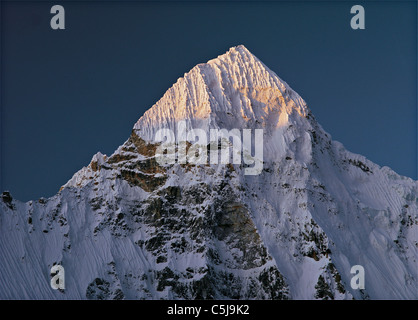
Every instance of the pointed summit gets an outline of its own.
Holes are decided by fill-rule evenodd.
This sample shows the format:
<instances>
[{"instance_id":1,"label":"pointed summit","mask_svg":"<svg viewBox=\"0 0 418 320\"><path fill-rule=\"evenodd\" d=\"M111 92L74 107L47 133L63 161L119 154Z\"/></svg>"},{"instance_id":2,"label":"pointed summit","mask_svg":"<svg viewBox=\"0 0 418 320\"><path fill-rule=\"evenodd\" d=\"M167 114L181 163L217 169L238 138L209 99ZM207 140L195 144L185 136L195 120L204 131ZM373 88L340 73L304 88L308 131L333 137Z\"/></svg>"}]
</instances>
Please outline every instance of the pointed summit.
<instances>
[{"instance_id":1,"label":"pointed summit","mask_svg":"<svg viewBox=\"0 0 418 320\"><path fill-rule=\"evenodd\" d=\"M147 141L151 141L156 130L163 128L174 129L176 121L186 120L191 127L204 129L215 128L253 128L259 126L267 126L274 127L281 126L288 121L288 116L298 115L304 117L307 113L307 107L303 99L272 71L266 66L243 45L231 48L224 54L205 63L199 64L193 68L175 83L154 106L145 113L134 126L137 135Z\"/></svg>"},{"instance_id":2,"label":"pointed summit","mask_svg":"<svg viewBox=\"0 0 418 320\"><path fill-rule=\"evenodd\" d=\"M207 62L209 63L217 61L215 60L225 61L228 59L233 62L238 61L248 62L249 61L260 61L257 57L250 52L244 45L239 45L237 46L231 47L227 52L221 55L220 55L216 58L209 61Z\"/></svg>"},{"instance_id":3,"label":"pointed summit","mask_svg":"<svg viewBox=\"0 0 418 320\"><path fill-rule=\"evenodd\" d=\"M227 53L234 52L238 52L242 54L246 54L251 55L253 54L242 44L235 46L230 48Z\"/></svg>"}]
</instances>

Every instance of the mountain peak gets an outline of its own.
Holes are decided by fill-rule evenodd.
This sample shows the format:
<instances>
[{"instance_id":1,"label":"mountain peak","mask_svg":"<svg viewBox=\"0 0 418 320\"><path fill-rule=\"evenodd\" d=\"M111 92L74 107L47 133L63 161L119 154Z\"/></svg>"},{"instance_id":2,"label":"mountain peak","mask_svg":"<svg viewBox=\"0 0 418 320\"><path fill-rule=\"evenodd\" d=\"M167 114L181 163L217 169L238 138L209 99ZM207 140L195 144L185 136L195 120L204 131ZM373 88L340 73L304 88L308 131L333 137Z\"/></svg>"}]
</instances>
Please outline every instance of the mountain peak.
<instances>
[{"instance_id":1,"label":"mountain peak","mask_svg":"<svg viewBox=\"0 0 418 320\"><path fill-rule=\"evenodd\" d=\"M252 57L255 59L258 59L243 45L242 44L229 48L229 50L225 53L219 56L218 57L218 58L222 58L228 56L238 56L238 55L245 59L249 59L247 58ZM212 59L215 60L217 59Z\"/></svg>"},{"instance_id":2,"label":"mountain peak","mask_svg":"<svg viewBox=\"0 0 418 320\"><path fill-rule=\"evenodd\" d=\"M162 128L174 129L177 121L186 120L188 126L201 129L220 128L230 129L238 127L243 128L253 128L259 126L275 127L284 125L288 120L288 116L304 116L308 113L306 104L300 96L290 88L288 84L282 80L243 45L239 45L229 49L226 53L204 63L198 64L176 82L153 107L148 110L135 124L134 129L139 136L147 141L152 141L155 131Z\"/></svg>"},{"instance_id":3,"label":"mountain peak","mask_svg":"<svg viewBox=\"0 0 418 320\"><path fill-rule=\"evenodd\" d=\"M382 168L361 156L350 153L339 143L333 141L312 118L304 115L308 110L302 99L243 46L237 46L215 59L195 67L176 82L156 104L139 120L127 141L108 157L98 152L54 197L22 203L5 191L0 197L0 299L151 299L156 300L249 299L417 299L416 242L418 202L418 182L398 175L388 168ZM178 125L177 136L181 138L184 123L200 129L254 129L254 157L244 138L237 149L234 141L231 155L234 163L212 161L220 147L201 139L204 162L189 161L197 149L191 144L184 158L185 143L176 143L176 162L161 164L158 160L160 146L143 138L153 139L155 129ZM46 278L47 271L58 265L63 267L71 285L60 290L51 290L52 280ZM250 164L247 160L262 164L257 174L245 174ZM256 128L262 128L263 140L256 138ZM358 270L353 282L353 267Z\"/></svg>"},{"instance_id":4,"label":"mountain peak","mask_svg":"<svg viewBox=\"0 0 418 320\"><path fill-rule=\"evenodd\" d=\"M244 52L251 54L249 50L242 44L235 46L230 48L228 52L233 51Z\"/></svg>"}]
</instances>

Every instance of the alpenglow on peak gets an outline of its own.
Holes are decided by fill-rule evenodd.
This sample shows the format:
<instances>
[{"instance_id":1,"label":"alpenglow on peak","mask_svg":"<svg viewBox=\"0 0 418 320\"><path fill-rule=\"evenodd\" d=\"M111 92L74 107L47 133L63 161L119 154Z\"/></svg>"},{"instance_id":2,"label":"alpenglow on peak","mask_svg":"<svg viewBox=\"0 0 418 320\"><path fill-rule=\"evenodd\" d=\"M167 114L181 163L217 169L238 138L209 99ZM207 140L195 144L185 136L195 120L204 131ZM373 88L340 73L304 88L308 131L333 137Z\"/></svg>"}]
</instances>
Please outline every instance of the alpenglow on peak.
<instances>
[{"instance_id":1,"label":"alpenglow on peak","mask_svg":"<svg viewBox=\"0 0 418 320\"><path fill-rule=\"evenodd\" d=\"M134 127L137 134L146 141L151 141L156 130L163 128L173 129L179 120L186 120L190 126L205 129L213 128L254 127L258 125L271 126L276 126L278 122L287 121L287 117L296 114L300 116L306 116L308 109L304 100L273 72L266 66L243 45L231 48L224 54L205 63L198 64L182 77L165 93L163 97L138 120Z\"/></svg>"}]
</instances>

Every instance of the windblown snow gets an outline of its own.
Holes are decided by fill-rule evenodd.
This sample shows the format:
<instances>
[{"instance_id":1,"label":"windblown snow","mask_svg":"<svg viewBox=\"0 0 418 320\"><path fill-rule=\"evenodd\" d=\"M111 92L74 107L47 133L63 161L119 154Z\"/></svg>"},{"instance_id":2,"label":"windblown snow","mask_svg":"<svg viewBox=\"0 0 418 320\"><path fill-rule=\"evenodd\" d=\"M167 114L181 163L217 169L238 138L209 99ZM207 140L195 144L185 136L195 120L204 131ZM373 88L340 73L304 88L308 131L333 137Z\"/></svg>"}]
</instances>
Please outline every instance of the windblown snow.
<instances>
[{"instance_id":1,"label":"windblown snow","mask_svg":"<svg viewBox=\"0 0 418 320\"><path fill-rule=\"evenodd\" d=\"M97 152L88 165L79 171L53 196L23 203L13 198L9 192L3 192L0 203L0 299L332 299L417 299L417 242L418 182L399 175L387 167L381 167L362 156L351 153L322 129L301 97L241 44L213 60L196 66L176 82L135 124L130 137L110 157ZM260 175L245 175L241 164L218 164L196 165L176 163L162 166L155 158L157 144L154 139L158 129L167 128L176 132L179 121L184 121L188 129L263 129L263 169ZM65 268L65 290L54 290L51 286L51 267L58 264ZM360 264L365 271L365 289L352 288L351 267Z\"/></svg>"}]
</instances>

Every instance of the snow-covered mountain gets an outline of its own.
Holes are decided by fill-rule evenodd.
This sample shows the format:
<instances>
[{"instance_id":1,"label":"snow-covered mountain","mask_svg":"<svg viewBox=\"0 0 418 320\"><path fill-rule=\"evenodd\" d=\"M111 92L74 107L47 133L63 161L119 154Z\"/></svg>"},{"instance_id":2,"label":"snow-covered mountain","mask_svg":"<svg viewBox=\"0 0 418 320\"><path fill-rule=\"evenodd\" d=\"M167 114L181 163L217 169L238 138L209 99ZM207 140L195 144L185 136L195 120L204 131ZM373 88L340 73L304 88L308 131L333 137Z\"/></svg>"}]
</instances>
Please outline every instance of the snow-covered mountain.
<instances>
[{"instance_id":1,"label":"snow-covered mountain","mask_svg":"<svg viewBox=\"0 0 418 320\"><path fill-rule=\"evenodd\" d=\"M389 168L376 165L362 156L348 152L341 144L333 140L316 121L303 99L243 46L237 46L215 59L196 66L176 82L135 124L130 137L110 157L97 152L88 166L81 169L51 198L21 203L5 191L0 201L0 299L211 299L417 299L417 245L418 182L398 175ZM188 129L263 129L263 161L261 174L245 175L245 164L201 164L179 163L163 165L156 160L157 143L155 139L158 129L170 129L177 133L179 121ZM53 290L50 285L50 268L57 263L65 268L65 290ZM353 265L362 265L365 271L365 289L354 289L349 285L353 275L350 271Z\"/></svg>"}]
</instances>

